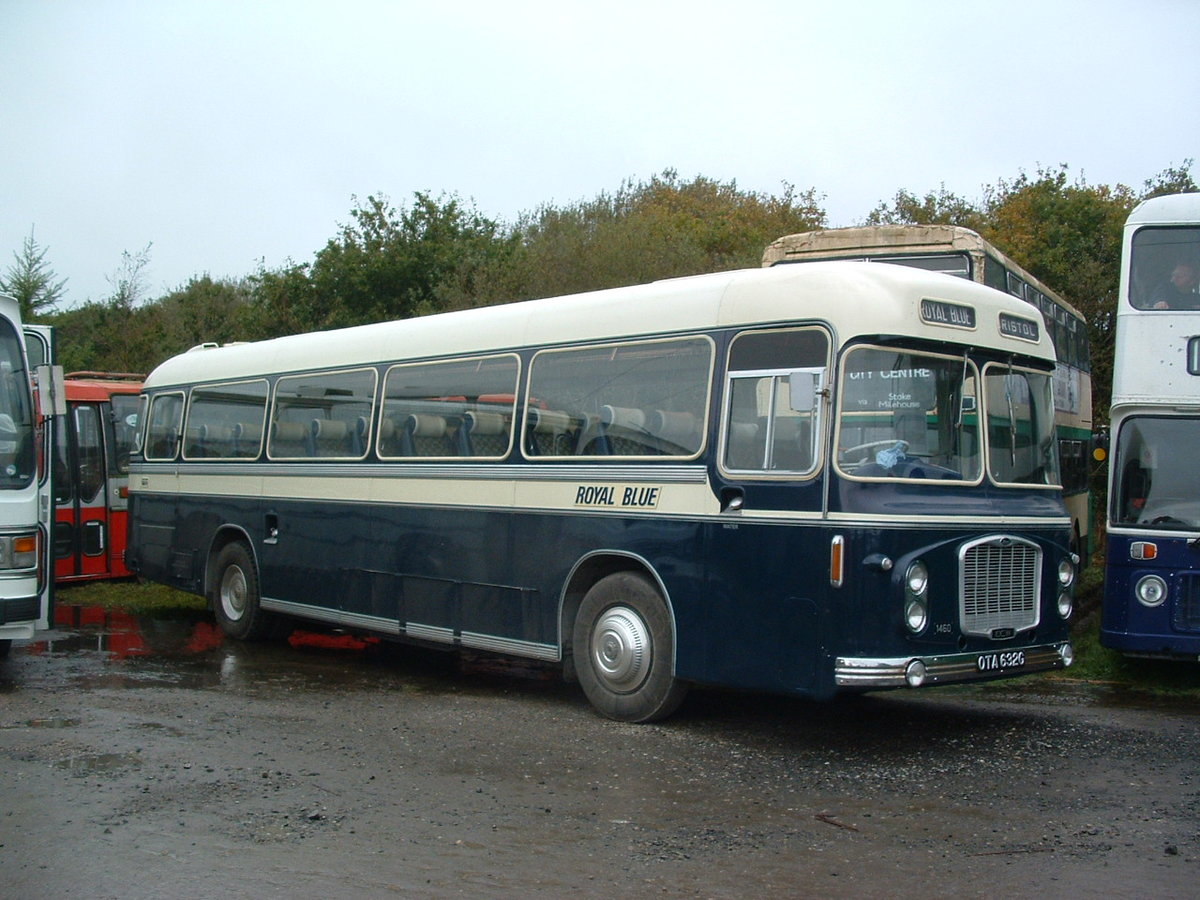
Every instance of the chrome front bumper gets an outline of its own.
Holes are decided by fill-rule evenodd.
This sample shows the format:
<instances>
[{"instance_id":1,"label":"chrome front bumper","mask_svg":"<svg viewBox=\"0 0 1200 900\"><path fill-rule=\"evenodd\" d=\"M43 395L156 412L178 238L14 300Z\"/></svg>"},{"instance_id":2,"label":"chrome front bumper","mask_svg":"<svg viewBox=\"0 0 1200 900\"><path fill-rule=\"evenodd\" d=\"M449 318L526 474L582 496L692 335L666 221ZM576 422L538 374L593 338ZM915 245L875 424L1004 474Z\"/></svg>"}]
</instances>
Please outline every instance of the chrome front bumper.
<instances>
[{"instance_id":1,"label":"chrome front bumper","mask_svg":"<svg viewBox=\"0 0 1200 900\"><path fill-rule=\"evenodd\" d=\"M911 656L891 658L862 658L840 657L836 659L835 678L838 687L853 688L877 688L912 687L1008 677L1068 667L1074 659L1074 652L1069 642L996 651L974 652L932 656Z\"/></svg>"}]
</instances>

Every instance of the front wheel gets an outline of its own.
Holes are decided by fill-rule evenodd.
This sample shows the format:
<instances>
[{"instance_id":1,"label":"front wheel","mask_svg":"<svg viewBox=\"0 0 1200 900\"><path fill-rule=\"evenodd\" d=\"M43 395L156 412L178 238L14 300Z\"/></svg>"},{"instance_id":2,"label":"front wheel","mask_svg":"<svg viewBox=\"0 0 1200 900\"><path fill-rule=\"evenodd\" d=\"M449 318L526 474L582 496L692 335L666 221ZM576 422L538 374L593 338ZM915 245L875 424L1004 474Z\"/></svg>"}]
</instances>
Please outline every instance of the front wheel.
<instances>
[{"instance_id":1,"label":"front wheel","mask_svg":"<svg viewBox=\"0 0 1200 900\"><path fill-rule=\"evenodd\" d=\"M0 659L6 658L10 654L12 642L11 639L0 640Z\"/></svg>"},{"instance_id":2,"label":"front wheel","mask_svg":"<svg viewBox=\"0 0 1200 900\"><path fill-rule=\"evenodd\" d=\"M276 629L277 617L261 608L256 571L248 549L241 543L232 543L225 546L218 554L214 570L212 597L214 613L218 623L224 632L235 639L251 641L271 637Z\"/></svg>"},{"instance_id":3,"label":"front wheel","mask_svg":"<svg viewBox=\"0 0 1200 900\"><path fill-rule=\"evenodd\" d=\"M679 707L688 686L674 677L674 638L671 617L659 592L648 579L638 573L620 572L601 579L585 594L573 630L573 644L579 681L591 704L606 717L629 722L649 722L667 717Z\"/></svg>"}]
</instances>

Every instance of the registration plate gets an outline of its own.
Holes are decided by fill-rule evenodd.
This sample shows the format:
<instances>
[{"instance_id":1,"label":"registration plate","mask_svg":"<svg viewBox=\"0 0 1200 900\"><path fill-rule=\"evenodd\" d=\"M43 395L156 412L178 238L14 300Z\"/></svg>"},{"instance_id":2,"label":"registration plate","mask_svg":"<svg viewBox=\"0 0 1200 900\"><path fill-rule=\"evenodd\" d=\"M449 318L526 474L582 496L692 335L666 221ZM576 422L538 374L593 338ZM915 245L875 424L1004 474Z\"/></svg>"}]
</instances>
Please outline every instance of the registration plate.
<instances>
[{"instance_id":1,"label":"registration plate","mask_svg":"<svg viewBox=\"0 0 1200 900\"><path fill-rule=\"evenodd\" d=\"M1022 668L1025 664L1025 651L1006 651L1000 652L980 654L977 658L976 663L977 671L982 673L999 672L1004 672Z\"/></svg>"}]
</instances>

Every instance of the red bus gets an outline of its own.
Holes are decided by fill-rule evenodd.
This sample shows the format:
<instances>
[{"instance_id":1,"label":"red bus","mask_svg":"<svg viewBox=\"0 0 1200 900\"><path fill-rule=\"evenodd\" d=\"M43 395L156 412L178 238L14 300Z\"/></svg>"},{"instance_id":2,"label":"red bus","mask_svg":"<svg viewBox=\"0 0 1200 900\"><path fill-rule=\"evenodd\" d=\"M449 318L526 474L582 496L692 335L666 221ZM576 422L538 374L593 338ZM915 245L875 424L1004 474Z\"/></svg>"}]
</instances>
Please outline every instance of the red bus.
<instances>
[{"instance_id":1,"label":"red bus","mask_svg":"<svg viewBox=\"0 0 1200 900\"><path fill-rule=\"evenodd\" d=\"M135 429L142 375L119 373L77 372L66 375L65 389L68 412L56 434L54 489L56 509L54 538L56 583L130 576L124 561L127 522L129 454Z\"/></svg>"}]
</instances>

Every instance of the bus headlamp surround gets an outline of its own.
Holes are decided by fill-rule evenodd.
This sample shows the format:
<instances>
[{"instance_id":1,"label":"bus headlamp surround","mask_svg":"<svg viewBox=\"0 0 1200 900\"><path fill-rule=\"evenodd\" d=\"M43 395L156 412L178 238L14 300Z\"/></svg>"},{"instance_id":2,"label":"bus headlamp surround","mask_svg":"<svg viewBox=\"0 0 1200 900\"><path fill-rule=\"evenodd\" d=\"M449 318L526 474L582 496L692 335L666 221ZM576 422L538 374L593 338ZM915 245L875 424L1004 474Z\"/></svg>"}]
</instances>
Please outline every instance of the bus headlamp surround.
<instances>
[{"instance_id":1,"label":"bus headlamp surround","mask_svg":"<svg viewBox=\"0 0 1200 900\"><path fill-rule=\"evenodd\" d=\"M924 629L928 619L927 605L924 598L910 596L905 599L905 623L908 630L914 634L920 633Z\"/></svg>"},{"instance_id":2,"label":"bus headlamp surround","mask_svg":"<svg viewBox=\"0 0 1200 900\"><path fill-rule=\"evenodd\" d=\"M924 596L928 586L928 569L922 561L916 560L908 568L905 576L906 586L909 593L916 596Z\"/></svg>"},{"instance_id":3,"label":"bus headlamp surround","mask_svg":"<svg viewBox=\"0 0 1200 900\"><path fill-rule=\"evenodd\" d=\"M1075 567L1072 561L1069 557L1064 557L1060 562L1058 568L1058 579L1061 586L1065 588L1069 587L1074 583L1076 575Z\"/></svg>"},{"instance_id":4,"label":"bus headlamp surround","mask_svg":"<svg viewBox=\"0 0 1200 900\"><path fill-rule=\"evenodd\" d=\"M1140 603L1144 606L1152 608L1160 606L1166 599L1168 592L1166 582L1158 575L1147 575L1138 580L1135 587L1135 595Z\"/></svg>"},{"instance_id":5,"label":"bus headlamp surround","mask_svg":"<svg viewBox=\"0 0 1200 900\"><path fill-rule=\"evenodd\" d=\"M904 617L906 628L913 634L917 634L924 630L928 622L929 609L927 597L928 581L928 570L924 563L918 560L910 564L905 574L905 594Z\"/></svg>"}]
</instances>

